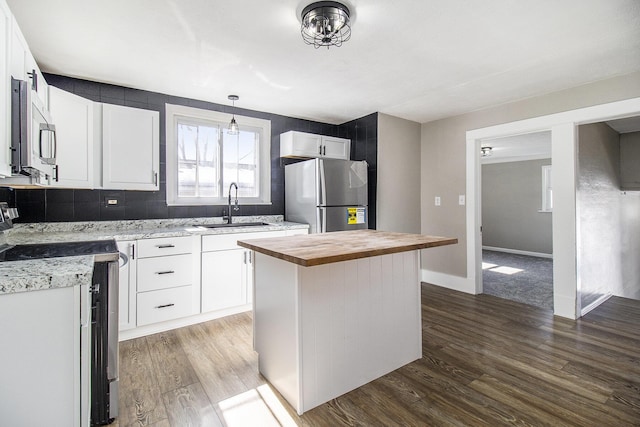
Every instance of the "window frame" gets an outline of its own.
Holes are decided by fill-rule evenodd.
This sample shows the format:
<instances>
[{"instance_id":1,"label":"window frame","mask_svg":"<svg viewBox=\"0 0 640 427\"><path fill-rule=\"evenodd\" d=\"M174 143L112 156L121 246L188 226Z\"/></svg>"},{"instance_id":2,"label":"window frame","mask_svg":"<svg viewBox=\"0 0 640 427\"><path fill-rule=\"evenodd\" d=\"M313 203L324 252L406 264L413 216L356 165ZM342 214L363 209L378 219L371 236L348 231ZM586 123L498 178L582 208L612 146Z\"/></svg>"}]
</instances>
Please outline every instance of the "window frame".
<instances>
[{"instance_id":1,"label":"window frame","mask_svg":"<svg viewBox=\"0 0 640 427\"><path fill-rule=\"evenodd\" d=\"M227 205L229 188L222 188L222 197L178 197L178 155L177 132L177 122L180 117L192 122L199 121L220 124L225 124L231 122L232 114L217 111L200 109L181 105L165 104L166 152L166 201L168 206L192 206L215 205ZM259 118L234 115L241 129L244 126L261 129L261 135L258 150L259 160L257 166L259 170L258 177L259 181L257 197L238 197L239 203L256 205L263 204L271 204L271 121Z\"/></svg>"}]
</instances>

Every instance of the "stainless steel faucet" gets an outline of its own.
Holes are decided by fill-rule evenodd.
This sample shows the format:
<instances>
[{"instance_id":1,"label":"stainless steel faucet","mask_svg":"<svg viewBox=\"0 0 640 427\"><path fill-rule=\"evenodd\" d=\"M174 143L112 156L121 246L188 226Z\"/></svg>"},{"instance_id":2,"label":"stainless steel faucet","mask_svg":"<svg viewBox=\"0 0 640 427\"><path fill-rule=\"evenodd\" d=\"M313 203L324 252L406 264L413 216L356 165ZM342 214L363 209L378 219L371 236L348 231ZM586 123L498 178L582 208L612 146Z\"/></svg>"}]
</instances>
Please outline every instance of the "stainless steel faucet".
<instances>
[{"instance_id":1,"label":"stainless steel faucet","mask_svg":"<svg viewBox=\"0 0 640 427\"><path fill-rule=\"evenodd\" d=\"M228 198L228 224L232 224L232 218L231 197L231 191L234 186L235 188L235 204L233 208L234 212L239 210L238 201L238 187L236 183L232 182L229 187Z\"/></svg>"}]
</instances>

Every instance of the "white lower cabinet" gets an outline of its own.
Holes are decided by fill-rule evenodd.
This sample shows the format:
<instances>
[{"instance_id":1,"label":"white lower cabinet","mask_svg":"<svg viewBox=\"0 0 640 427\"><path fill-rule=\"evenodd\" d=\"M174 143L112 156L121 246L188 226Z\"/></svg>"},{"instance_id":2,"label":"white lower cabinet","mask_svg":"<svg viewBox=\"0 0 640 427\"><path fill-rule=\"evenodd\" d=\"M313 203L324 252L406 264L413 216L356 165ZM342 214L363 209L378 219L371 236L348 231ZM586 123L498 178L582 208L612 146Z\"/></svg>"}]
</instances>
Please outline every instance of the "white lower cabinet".
<instances>
[{"instance_id":1,"label":"white lower cabinet","mask_svg":"<svg viewBox=\"0 0 640 427\"><path fill-rule=\"evenodd\" d=\"M237 246L237 240L244 240L286 236L286 231L269 231L265 232L259 232L202 236L202 272L201 276L202 298L202 313L245 305L252 303L253 255L252 251Z\"/></svg>"},{"instance_id":2,"label":"white lower cabinet","mask_svg":"<svg viewBox=\"0 0 640 427\"><path fill-rule=\"evenodd\" d=\"M146 239L137 241L136 280L137 289L136 296L136 326L143 326L159 322L171 320L200 313L199 263L200 241L199 236L183 236L178 237Z\"/></svg>"},{"instance_id":3,"label":"white lower cabinet","mask_svg":"<svg viewBox=\"0 0 640 427\"><path fill-rule=\"evenodd\" d=\"M247 250L235 249L203 253L202 256L202 311L207 312L247 304L247 280L246 276L247 254Z\"/></svg>"},{"instance_id":4,"label":"white lower cabinet","mask_svg":"<svg viewBox=\"0 0 640 427\"><path fill-rule=\"evenodd\" d=\"M118 241L117 244L119 252L119 331L136 328L136 269L137 265L134 257L135 253L135 241Z\"/></svg>"},{"instance_id":5,"label":"white lower cabinet","mask_svg":"<svg viewBox=\"0 0 640 427\"><path fill-rule=\"evenodd\" d=\"M89 286L84 285L0 295L0 341L3 347L0 353L0 365L3 369L0 390L0 426L57 426L86 427L89 423L89 363L91 348L89 337L90 297Z\"/></svg>"},{"instance_id":6,"label":"white lower cabinet","mask_svg":"<svg viewBox=\"0 0 640 427\"><path fill-rule=\"evenodd\" d=\"M144 292L194 284L194 280L192 266L193 253L187 253L178 255L153 257L138 260L138 267L139 271L138 278L138 292Z\"/></svg>"},{"instance_id":7,"label":"white lower cabinet","mask_svg":"<svg viewBox=\"0 0 640 427\"><path fill-rule=\"evenodd\" d=\"M164 321L171 320L195 314L196 310L192 296L193 292L192 284L186 286L176 287L165 289L139 293L137 299L137 322L138 326L142 326Z\"/></svg>"},{"instance_id":8,"label":"white lower cabinet","mask_svg":"<svg viewBox=\"0 0 640 427\"><path fill-rule=\"evenodd\" d=\"M235 233L143 239L134 241L118 241L120 256L120 339L125 340L240 312L250 310L253 300L253 252L237 245L237 240L244 240L307 234L307 229L293 229L293 230Z\"/></svg>"}]
</instances>

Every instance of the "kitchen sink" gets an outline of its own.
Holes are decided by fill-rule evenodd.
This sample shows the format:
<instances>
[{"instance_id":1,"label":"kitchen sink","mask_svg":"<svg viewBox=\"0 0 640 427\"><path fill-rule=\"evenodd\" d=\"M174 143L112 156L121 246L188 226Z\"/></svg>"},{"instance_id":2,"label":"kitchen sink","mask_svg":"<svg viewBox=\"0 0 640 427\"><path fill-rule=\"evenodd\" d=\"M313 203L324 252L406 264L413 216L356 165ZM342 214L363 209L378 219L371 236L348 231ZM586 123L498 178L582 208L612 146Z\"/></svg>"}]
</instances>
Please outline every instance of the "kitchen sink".
<instances>
[{"instance_id":1,"label":"kitchen sink","mask_svg":"<svg viewBox=\"0 0 640 427\"><path fill-rule=\"evenodd\" d=\"M227 224L229 223L215 224L206 224L198 225L195 227L212 228L224 228L233 227L237 228L244 227L252 227L270 225L270 224L263 222L246 222L244 223L235 223Z\"/></svg>"}]
</instances>

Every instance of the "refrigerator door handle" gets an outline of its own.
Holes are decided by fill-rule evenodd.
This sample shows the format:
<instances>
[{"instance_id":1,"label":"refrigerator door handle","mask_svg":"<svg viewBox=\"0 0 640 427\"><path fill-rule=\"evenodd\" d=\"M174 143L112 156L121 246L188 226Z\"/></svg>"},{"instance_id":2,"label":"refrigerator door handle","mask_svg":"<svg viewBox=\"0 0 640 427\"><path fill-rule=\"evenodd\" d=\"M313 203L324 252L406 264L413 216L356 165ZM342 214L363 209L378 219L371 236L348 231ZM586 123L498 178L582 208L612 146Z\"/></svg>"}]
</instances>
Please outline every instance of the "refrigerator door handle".
<instances>
[{"instance_id":1,"label":"refrigerator door handle","mask_svg":"<svg viewBox=\"0 0 640 427\"><path fill-rule=\"evenodd\" d=\"M317 159L318 164L319 174L318 192L319 202L318 200L319 205L326 205L326 183L324 163L323 159Z\"/></svg>"},{"instance_id":2,"label":"refrigerator door handle","mask_svg":"<svg viewBox=\"0 0 640 427\"><path fill-rule=\"evenodd\" d=\"M318 223L318 228L317 233L322 233L326 232L327 210L327 209L323 207L319 207L321 208L318 208L318 218L317 225Z\"/></svg>"}]
</instances>

